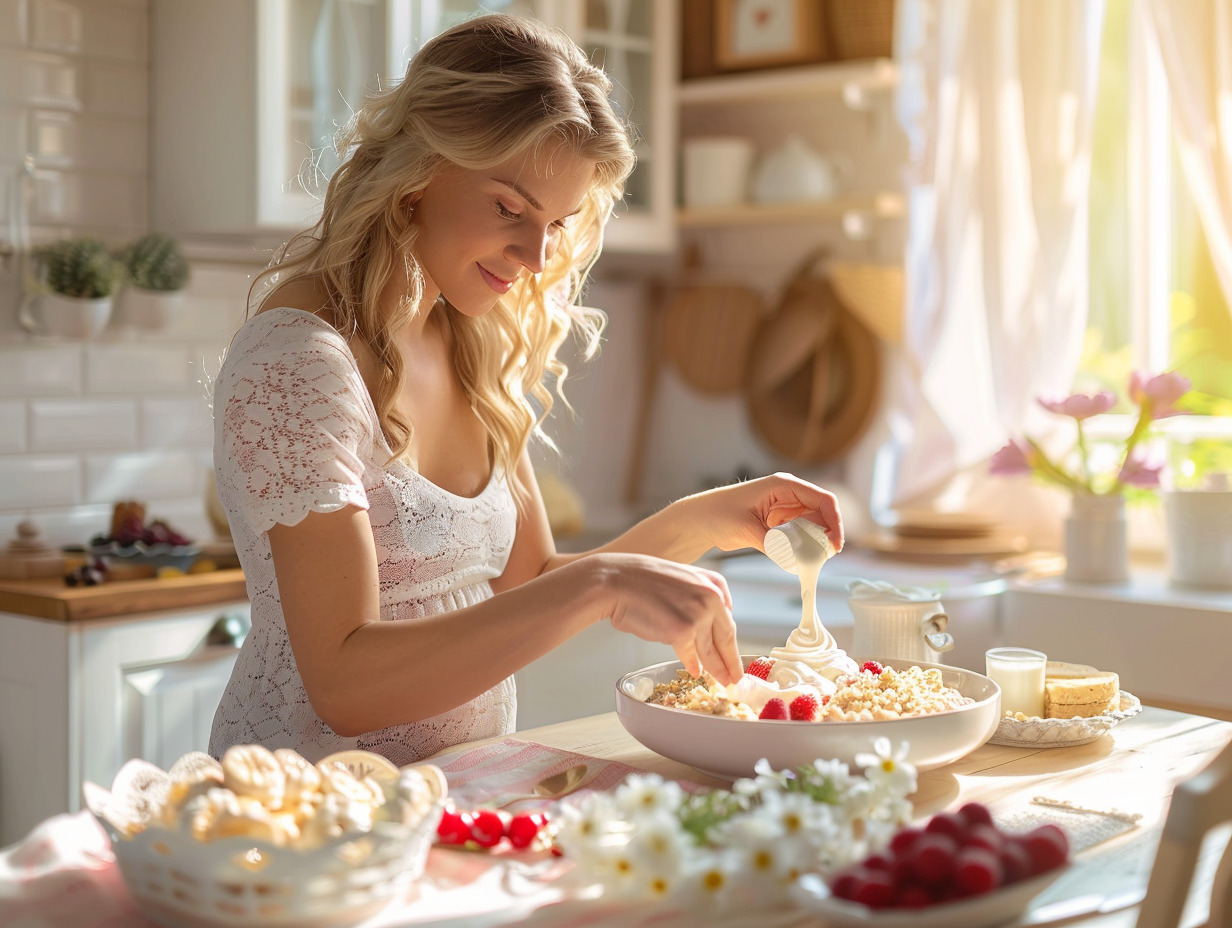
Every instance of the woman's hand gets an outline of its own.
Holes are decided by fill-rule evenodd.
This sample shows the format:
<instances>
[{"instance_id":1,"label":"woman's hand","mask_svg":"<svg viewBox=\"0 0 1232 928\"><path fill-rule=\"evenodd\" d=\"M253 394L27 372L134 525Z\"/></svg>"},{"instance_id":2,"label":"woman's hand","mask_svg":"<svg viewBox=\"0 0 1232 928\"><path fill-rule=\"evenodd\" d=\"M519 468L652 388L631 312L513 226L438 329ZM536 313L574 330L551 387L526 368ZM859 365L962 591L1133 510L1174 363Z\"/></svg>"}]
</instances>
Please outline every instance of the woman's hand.
<instances>
[{"instance_id":1,"label":"woman's hand","mask_svg":"<svg viewBox=\"0 0 1232 928\"><path fill-rule=\"evenodd\" d=\"M608 615L613 627L648 641L664 643L672 647L688 672L696 677L704 667L723 685L741 678L743 667L737 645L735 624L731 612L731 596L723 576L713 571L641 554L604 553L589 556L576 563L597 571L596 585L612 595Z\"/></svg>"},{"instance_id":2,"label":"woman's hand","mask_svg":"<svg viewBox=\"0 0 1232 928\"><path fill-rule=\"evenodd\" d=\"M768 530L799 517L804 517L822 526L837 552L842 550L844 539L842 521L835 495L790 474L778 473L757 479L717 488L682 499L673 505L681 507L681 514L698 531L706 534L711 546L727 551L748 547L764 552L764 537Z\"/></svg>"}]
</instances>

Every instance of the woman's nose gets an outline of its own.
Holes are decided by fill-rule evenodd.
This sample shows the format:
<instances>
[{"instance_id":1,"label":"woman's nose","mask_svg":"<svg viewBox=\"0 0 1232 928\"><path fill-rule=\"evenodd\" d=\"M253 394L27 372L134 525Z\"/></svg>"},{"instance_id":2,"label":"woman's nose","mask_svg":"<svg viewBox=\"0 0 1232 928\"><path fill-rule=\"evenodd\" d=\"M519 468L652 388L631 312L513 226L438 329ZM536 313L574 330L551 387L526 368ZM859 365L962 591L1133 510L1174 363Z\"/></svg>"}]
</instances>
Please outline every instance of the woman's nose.
<instances>
[{"instance_id":1,"label":"woman's nose","mask_svg":"<svg viewBox=\"0 0 1232 928\"><path fill-rule=\"evenodd\" d=\"M544 228L532 227L525 229L522 235L508 246L508 250L511 257L533 274L537 274L543 271L554 250L554 238L551 226Z\"/></svg>"}]
</instances>

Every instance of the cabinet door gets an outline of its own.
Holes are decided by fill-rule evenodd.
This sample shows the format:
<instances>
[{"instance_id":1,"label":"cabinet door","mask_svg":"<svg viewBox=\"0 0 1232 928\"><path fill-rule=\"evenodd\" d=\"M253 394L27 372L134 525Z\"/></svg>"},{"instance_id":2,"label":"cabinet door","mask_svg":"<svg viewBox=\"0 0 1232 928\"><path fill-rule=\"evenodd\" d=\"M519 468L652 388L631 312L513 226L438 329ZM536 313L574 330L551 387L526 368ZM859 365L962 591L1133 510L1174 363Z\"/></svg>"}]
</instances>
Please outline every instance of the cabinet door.
<instances>
[{"instance_id":1,"label":"cabinet door","mask_svg":"<svg viewBox=\"0 0 1232 928\"><path fill-rule=\"evenodd\" d=\"M108 787L122 763L137 756L166 767L184 752L206 749L213 714L235 659L235 648L218 648L205 644L210 630L219 619L236 613L248 622L248 603L221 608L170 614L120 622L88 624L76 636L76 652L69 661L77 666L74 697L77 702L72 737L79 748L72 786L78 805L82 780L89 780Z\"/></svg>"},{"instance_id":2,"label":"cabinet door","mask_svg":"<svg viewBox=\"0 0 1232 928\"><path fill-rule=\"evenodd\" d=\"M561 13L560 25L573 36L592 62L603 67L613 82L613 101L618 113L634 128L637 165L628 182L624 200L616 209L605 235L605 247L613 251L669 252L676 245L675 204L676 116L675 97L678 69L678 17L676 0L557 0Z\"/></svg>"}]
</instances>

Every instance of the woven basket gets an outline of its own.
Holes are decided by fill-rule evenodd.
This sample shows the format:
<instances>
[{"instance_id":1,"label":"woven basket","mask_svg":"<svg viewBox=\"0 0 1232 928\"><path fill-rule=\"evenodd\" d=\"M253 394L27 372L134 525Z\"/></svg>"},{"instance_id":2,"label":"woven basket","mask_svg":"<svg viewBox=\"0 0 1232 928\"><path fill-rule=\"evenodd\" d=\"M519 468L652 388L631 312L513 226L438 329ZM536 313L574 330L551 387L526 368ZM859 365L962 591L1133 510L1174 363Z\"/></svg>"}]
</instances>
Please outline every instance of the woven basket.
<instances>
[{"instance_id":1,"label":"woven basket","mask_svg":"<svg viewBox=\"0 0 1232 928\"><path fill-rule=\"evenodd\" d=\"M826 268L831 284L845 306L862 320L877 336L890 343L900 342L902 335L904 308L904 274L902 266L894 265L840 261L830 261Z\"/></svg>"},{"instance_id":2,"label":"woven basket","mask_svg":"<svg viewBox=\"0 0 1232 928\"><path fill-rule=\"evenodd\" d=\"M845 60L892 57L893 48L895 0L826 0L826 17L831 48L834 59Z\"/></svg>"}]
</instances>

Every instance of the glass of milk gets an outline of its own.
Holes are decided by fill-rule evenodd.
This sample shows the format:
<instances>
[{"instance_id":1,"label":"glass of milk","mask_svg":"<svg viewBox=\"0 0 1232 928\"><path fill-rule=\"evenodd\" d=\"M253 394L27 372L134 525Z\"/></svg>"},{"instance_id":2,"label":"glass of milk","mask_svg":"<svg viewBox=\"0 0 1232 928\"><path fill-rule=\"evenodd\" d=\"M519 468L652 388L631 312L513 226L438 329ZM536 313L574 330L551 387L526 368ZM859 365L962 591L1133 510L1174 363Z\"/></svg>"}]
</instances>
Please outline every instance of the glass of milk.
<instances>
[{"instance_id":1,"label":"glass of milk","mask_svg":"<svg viewBox=\"0 0 1232 928\"><path fill-rule=\"evenodd\" d=\"M986 650L986 675L1001 687L1001 713L1021 713L1029 717L1044 717L1044 685L1047 657L1043 652L1019 647L998 647Z\"/></svg>"}]
</instances>

